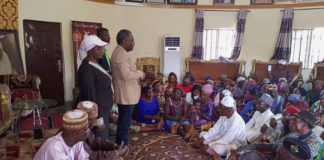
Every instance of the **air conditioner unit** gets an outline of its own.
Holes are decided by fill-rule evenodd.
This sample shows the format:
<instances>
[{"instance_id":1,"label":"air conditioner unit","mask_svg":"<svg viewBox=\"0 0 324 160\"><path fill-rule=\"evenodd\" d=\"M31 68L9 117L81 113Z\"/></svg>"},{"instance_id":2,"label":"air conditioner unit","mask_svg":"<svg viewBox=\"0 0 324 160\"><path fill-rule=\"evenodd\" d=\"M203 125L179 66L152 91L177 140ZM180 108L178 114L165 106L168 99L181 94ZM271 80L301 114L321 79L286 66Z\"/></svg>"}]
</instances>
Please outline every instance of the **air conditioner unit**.
<instances>
[{"instance_id":1,"label":"air conditioner unit","mask_svg":"<svg viewBox=\"0 0 324 160\"><path fill-rule=\"evenodd\" d=\"M165 35L164 38L164 69L163 71L165 75L166 73L166 77L167 79L169 75L172 71L173 72L177 75L179 81L180 74L181 50L181 36L179 35Z\"/></svg>"}]
</instances>

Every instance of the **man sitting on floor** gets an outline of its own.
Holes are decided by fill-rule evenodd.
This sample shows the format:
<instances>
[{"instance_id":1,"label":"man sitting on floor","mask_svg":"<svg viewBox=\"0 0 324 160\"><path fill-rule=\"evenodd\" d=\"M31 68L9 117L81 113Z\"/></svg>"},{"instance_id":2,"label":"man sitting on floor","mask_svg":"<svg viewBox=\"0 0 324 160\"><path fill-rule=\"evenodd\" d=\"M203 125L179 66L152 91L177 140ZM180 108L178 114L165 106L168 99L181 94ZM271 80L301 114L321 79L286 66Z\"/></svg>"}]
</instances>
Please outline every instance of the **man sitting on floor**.
<instances>
[{"instance_id":1,"label":"man sitting on floor","mask_svg":"<svg viewBox=\"0 0 324 160\"><path fill-rule=\"evenodd\" d=\"M271 112L275 115L279 113L282 113L284 108L284 99L283 97L279 95L277 85L275 84L270 84L272 85L268 85L267 88L268 92L273 99L274 99L274 103L272 104L270 108Z\"/></svg>"},{"instance_id":2,"label":"man sitting on floor","mask_svg":"<svg viewBox=\"0 0 324 160\"><path fill-rule=\"evenodd\" d=\"M259 142L262 138L261 128L264 124L268 124L270 121L273 115L273 114L269 109L273 102L273 98L269 95L264 93L258 101L255 108L257 110L254 114L252 118L246 125L246 133L248 142L252 143L255 142Z\"/></svg>"},{"instance_id":3,"label":"man sitting on floor","mask_svg":"<svg viewBox=\"0 0 324 160\"><path fill-rule=\"evenodd\" d=\"M201 132L198 140L194 142L193 146L200 149L201 151L206 152L212 155L210 148L214 150L218 155L223 156L227 156L231 149L235 149L241 146L246 144L246 133L244 120L241 117L234 109L236 106L235 100L229 96L225 96L222 100L219 108L218 106L219 112L221 117L213 127L207 132ZM201 144L207 145L209 146L201 146Z\"/></svg>"},{"instance_id":4,"label":"man sitting on floor","mask_svg":"<svg viewBox=\"0 0 324 160\"><path fill-rule=\"evenodd\" d=\"M76 109L71 111L66 112L63 117L63 131L45 141L45 142L38 151L35 156L33 160L66 160L70 159L87 160L89 159L89 154L84 150L84 146L83 142L88 138L90 131L88 127L88 114L84 111Z\"/></svg>"},{"instance_id":5,"label":"man sitting on floor","mask_svg":"<svg viewBox=\"0 0 324 160\"><path fill-rule=\"evenodd\" d=\"M316 159L322 144L323 144L323 140L318 136L314 133L313 134L312 129L315 125L316 119L310 112L303 110L296 114L294 118L290 123L289 127L291 132L297 132L299 136L298 139L302 140L302 141L306 142L310 149L312 158ZM238 159L254 159L250 157L255 157L255 154L258 154L263 155L263 152L259 152L259 150L263 150L266 153L270 152L269 148L273 148L273 150L276 150L280 145L281 147L281 143L277 143L273 142L275 143L265 144L260 144L256 143L243 146L231 152L232 153L230 157L238 157Z\"/></svg>"},{"instance_id":6,"label":"man sitting on floor","mask_svg":"<svg viewBox=\"0 0 324 160\"><path fill-rule=\"evenodd\" d=\"M90 132L88 137L84 143L84 148L87 152L89 155L90 160L101 160L101 159L113 156L123 156L127 154L128 150L126 146L123 146L123 143L119 146L113 142L108 140L104 140L100 137L95 137L95 135L91 132ZM89 101L82 101L84 102L80 102L77 106L78 109L88 112L89 129L91 129L95 126L98 115L98 108L97 104Z\"/></svg>"}]
</instances>

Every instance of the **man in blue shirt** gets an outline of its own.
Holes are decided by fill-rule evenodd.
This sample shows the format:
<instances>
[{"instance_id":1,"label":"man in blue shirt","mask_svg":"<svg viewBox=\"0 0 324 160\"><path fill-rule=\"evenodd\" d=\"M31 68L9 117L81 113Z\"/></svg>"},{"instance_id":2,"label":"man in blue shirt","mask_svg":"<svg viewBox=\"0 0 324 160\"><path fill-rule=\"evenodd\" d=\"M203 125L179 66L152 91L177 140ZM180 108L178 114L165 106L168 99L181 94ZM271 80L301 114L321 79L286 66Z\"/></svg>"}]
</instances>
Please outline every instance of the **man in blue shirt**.
<instances>
[{"instance_id":1,"label":"man in blue shirt","mask_svg":"<svg viewBox=\"0 0 324 160\"><path fill-rule=\"evenodd\" d=\"M104 55L102 59L98 59L97 61L102 67L103 68L107 71L107 73L111 74L111 72L110 59L108 54L106 48L104 48ZM105 42L110 43L110 39L109 30L105 28L99 28L97 31L97 35L101 40Z\"/></svg>"}]
</instances>

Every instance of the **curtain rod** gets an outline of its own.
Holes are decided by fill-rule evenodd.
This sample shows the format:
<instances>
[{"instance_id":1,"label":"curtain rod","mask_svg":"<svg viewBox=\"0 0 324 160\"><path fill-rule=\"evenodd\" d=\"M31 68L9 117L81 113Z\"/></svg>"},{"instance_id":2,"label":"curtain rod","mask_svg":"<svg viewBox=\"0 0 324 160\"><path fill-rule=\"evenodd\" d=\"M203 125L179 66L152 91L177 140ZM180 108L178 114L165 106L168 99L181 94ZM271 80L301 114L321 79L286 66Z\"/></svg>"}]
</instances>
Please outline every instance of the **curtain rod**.
<instances>
[{"instance_id":1,"label":"curtain rod","mask_svg":"<svg viewBox=\"0 0 324 160\"><path fill-rule=\"evenodd\" d=\"M294 11L303 10L313 10L324 9L324 8L305 8L303 9L294 9ZM282 13L284 10L281 10Z\"/></svg>"},{"instance_id":2,"label":"curtain rod","mask_svg":"<svg viewBox=\"0 0 324 160\"><path fill-rule=\"evenodd\" d=\"M239 12L239 10L203 10L206 11L214 11L227 12ZM247 12L251 12L249 9ZM195 13L197 10L198 9L195 9Z\"/></svg>"}]
</instances>

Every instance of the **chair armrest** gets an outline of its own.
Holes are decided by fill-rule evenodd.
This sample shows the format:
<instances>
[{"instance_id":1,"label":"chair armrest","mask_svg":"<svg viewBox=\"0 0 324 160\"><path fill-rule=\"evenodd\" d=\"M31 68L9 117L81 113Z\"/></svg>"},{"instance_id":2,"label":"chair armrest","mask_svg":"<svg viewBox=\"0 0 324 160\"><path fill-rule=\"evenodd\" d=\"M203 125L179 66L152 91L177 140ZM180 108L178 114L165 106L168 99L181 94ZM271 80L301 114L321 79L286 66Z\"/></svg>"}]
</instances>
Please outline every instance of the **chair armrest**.
<instances>
[{"instance_id":1,"label":"chair armrest","mask_svg":"<svg viewBox=\"0 0 324 160\"><path fill-rule=\"evenodd\" d=\"M13 118L13 112L11 106L11 95L9 87L5 84L0 84L0 111L2 115L2 119L0 121L0 134L2 134L5 130L11 126Z\"/></svg>"},{"instance_id":2,"label":"chair armrest","mask_svg":"<svg viewBox=\"0 0 324 160\"><path fill-rule=\"evenodd\" d=\"M157 73L159 79L160 78L161 79L161 83L162 85L165 84L165 79L166 75L160 72Z\"/></svg>"}]
</instances>

